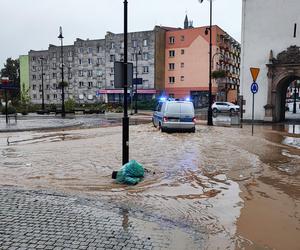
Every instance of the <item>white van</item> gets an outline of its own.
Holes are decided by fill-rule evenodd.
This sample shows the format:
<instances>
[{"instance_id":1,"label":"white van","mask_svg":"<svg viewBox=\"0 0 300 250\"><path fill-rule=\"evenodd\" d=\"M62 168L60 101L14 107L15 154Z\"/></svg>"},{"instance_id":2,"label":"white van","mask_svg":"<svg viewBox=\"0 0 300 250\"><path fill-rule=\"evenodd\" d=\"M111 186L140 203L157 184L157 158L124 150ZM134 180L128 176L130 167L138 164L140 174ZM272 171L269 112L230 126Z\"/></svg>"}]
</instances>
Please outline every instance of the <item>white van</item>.
<instances>
[{"instance_id":1,"label":"white van","mask_svg":"<svg viewBox=\"0 0 300 250\"><path fill-rule=\"evenodd\" d=\"M172 130L186 130L191 132L195 132L195 113L193 103L188 101L163 101L158 104L153 114L152 121L154 126L160 128L162 132L166 132Z\"/></svg>"}]
</instances>

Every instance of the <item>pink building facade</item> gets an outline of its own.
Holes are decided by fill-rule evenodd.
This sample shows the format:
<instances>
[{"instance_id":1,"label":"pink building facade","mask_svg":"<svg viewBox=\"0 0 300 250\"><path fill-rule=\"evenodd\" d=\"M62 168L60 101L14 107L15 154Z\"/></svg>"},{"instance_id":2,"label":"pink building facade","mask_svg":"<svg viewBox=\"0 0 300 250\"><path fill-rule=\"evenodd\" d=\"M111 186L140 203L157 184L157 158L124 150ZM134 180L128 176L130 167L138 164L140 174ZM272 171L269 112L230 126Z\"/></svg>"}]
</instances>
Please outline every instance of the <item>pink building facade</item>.
<instances>
[{"instance_id":1,"label":"pink building facade","mask_svg":"<svg viewBox=\"0 0 300 250\"><path fill-rule=\"evenodd\" d=\"M206 107L208 102L209 64L209 35L204 34L207 27L200 27L198 28L193 28L179 29L166 32L165 71L165 92L167 96L178 98L186 98L188 97L192 99L196 107ZM237 92L239 83L238 78L230 84L228 77L231 77L229 63L225 49L223 43L224 37L228 35L217 26L213 26L212 29L212 52L213 56L212 71L223 71L224 77L212 80L212 92L214 101L223 99L234 102L237 98ZM231 44L239 48L239 44L232 39ZM229 82L223 86L220 81Z\"/></svg>"}]
</instances>

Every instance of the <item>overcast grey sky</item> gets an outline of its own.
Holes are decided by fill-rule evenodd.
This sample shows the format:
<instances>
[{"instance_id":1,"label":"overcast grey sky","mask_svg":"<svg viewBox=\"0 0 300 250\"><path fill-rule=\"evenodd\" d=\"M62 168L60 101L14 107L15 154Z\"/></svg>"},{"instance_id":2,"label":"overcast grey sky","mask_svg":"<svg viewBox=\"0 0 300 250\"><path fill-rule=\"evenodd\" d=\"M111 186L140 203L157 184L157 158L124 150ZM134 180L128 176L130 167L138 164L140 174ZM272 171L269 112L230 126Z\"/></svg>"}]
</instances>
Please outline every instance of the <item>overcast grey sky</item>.
<instances>
[{"instance_id":1,"label":"overcast grey sky","mask_svg":"<svg viewBox=\"0 0 300 250\"><path fill-rule=\"evenodd\" d=\"M64 44L72 44L76 38L88 39L95 39L104 38L107 30L116 33L123 33L123 0L0 0L1 19L0 42L0 68L2 68L7 57L18 58L18 55L27 54L30 49L36 50L47 49L49 44L59 45L58 32L59 26L63 26ZM194 26L203 26L209 24L209 0L205 0L201 5L197 0L129 0L129 31L136 31L149 30L153 29L155 25L159 25L177 27L182 27L186 12L189 18L194 21ZM241 22L241 4L242 0L213 0L213 23L218 25L240 42Z\"/></svg>"}]
</instances>

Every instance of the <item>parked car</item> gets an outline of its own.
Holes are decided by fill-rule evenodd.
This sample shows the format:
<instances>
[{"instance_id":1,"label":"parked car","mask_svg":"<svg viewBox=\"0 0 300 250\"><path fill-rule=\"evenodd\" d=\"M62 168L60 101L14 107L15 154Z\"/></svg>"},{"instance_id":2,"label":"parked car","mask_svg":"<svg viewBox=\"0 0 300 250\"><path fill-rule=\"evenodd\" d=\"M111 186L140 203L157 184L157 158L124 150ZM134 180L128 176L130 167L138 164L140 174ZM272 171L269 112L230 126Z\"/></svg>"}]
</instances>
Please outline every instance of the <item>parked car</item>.
<instances>
[{"instance_id":1,"label":"parked car","mask_svg":"<svg viewBox=\"0 0 300 250\"><path fill-rule=\"evenodd\" d=\"M155 110L153 114L152 121L154 126L160 128L162 132L166 132L172 130L184 130L192 132L195 132L195 113L193 103L189 101L163 100L165 101L160 101Z\"/></svg>"},{"instance_id":2,"label":"parked car","mask_svg":"<svg viewBox=\"0 0 300 250\"><path fill-rule=\"evenodd\" d=\"M215 102L212 106L213 113L214 112L229 112L231 113L238 112L240 108L240 106L229 102Z\"/></svg>"}]
</instances>

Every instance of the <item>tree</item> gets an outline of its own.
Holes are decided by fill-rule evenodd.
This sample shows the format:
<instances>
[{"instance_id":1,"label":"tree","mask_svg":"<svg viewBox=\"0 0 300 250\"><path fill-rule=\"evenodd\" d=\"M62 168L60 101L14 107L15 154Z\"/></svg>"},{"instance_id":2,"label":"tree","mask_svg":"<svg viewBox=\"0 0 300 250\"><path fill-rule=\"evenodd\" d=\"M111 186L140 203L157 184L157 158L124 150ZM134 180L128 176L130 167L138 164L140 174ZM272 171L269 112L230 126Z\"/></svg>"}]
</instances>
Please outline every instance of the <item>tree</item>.
<instances>
[{"instance_id":1,"label":"tree","mask_svg":"<svg viewBox=\"0 0 300 250\"><path fill-rule=\"evenodd\" d=\"M11 58L7 58L6 63L5 65L4 63L4 68L1 69L1 77L9 77L10 80L15 84L20 85L20 81L19 70L20 70L19 61L18 59L15 60Z\"/></svg>"},{"instance_id":2,"label":"tree","mask_svg":"<svg viewBox=\"0 0 300 250\"><path fill-rule=\"evenodd\" d=\"M20 69L19 60L17 59L15 60L11 58L7 58L5 65L4 63L4 68L1 69L0 73L1 77L8 77L10 81L20 87ZM11 97L13 100L14 101L19 99L19 90L10 90L9 92Z\"/></svg>"}]
</instances>

